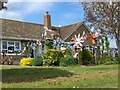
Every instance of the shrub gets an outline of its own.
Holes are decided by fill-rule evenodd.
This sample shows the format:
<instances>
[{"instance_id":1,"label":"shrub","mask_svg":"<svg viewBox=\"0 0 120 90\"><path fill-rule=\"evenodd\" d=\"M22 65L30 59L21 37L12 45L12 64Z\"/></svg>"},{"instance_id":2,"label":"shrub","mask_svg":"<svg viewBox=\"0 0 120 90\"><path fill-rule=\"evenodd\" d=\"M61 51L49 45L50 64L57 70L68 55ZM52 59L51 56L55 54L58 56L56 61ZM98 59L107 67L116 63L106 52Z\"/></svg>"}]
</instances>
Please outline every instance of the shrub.
<instances>
[{"instance_id":1,"label":"shrub","mask_svg":"<svg viewBox=\"0 0 120 90\"><path fill-rule=\"evenodd\" d=\"M74 60L74 64L78 64L79 63L78 60L78 56L77 58L73 58Z\"/></svg>"},{"instance_id":2,"label":"shrub","mask_svg":"<svg viewBox=\"0 0 120 90\"><path fill-rule=\"evenodd\" d=\"M68 48L65 50L65 54L68 55L72 55L72 52L70 48Z\"/></svg>"},{"instance_id":3,"label":"shrub","mask_svg":"<svg viewBox=\"0 0 120 90\"><path fill-rule=\"evenodd\" d=\"M92 62L92 51L90 50L84 49L84 50L79 52L79 53L80 62L78 62L84 65L91 64Z\"/></svg>"},{"instance_id":4,"label":"shrub","mask_svg":"<svg viewBox=\"0 0 120 90\"><path fill-rule=\"evenodd\" d=\"M51 39L47 39L45 43L45 44L47 48L48 49L52 49L53 47L53 40Z\"/></svg>"},{"instance_id":5,"label":"shrub","mask_svg":"<svg viewBox=\"0 0 120 90\"><path fill-rule=\"evenodd\" d=\"M103 64L108 65L110 65L110 63L111 62L107 61Z\"/></svg>"},{"instance_id":6,"label":"shrub","mask_svg":"<svg viewBox=\"0 0 120 90\"><path fill-rule=\"evenodd\" d=\"M24 58L20 60L20 65L23 66L31 66L31 64L32 58Z\"/></svg>"},{"instance_id":7,"label":"shrub","mask_svg":"<svg viewBox=\"0 0 120 90\"><path fill-rule=\"evenodd\" d=\"M107 65L114 64L118 64L119 62L118 58L116 57L114 57L114 58L107 55L104 56L104 57L98 60L98 64L103 64Z\"/></svg>"},{"instance_id":8,"label":"shrub","mask_svg":"<svg viewBox=\"0 0 120 90\"><path fill-rule=\"evenodd\" d=\"M42 66L43 64L43 60L42 56L40 56L35 58L31 61L31 65L34 66Z\"/></svg>"},{"instance_id":9,"label":"shrub","mask_svg":"<svg viewBox=\"0 0 120 90\"><path fill-rule=\"evenodd\" d=\"M60 66L66 66L70 65L74 63L74 60L72 56L68 55L64 55L64 57L60 59Z\"/></svg>"},{"instance_id":10,"label":"shrub","mask_svg":"<svg viewBox=\"0 0 120 90\"><path fill-rule=\"evenodd\" d=\"M59 66L60 58L64 57L63 56L63 52L61 50L57 50L51 49L47 51L43 56L43 65L51 66L55 65L53 66Z\"/></svg>"}]
</instances>

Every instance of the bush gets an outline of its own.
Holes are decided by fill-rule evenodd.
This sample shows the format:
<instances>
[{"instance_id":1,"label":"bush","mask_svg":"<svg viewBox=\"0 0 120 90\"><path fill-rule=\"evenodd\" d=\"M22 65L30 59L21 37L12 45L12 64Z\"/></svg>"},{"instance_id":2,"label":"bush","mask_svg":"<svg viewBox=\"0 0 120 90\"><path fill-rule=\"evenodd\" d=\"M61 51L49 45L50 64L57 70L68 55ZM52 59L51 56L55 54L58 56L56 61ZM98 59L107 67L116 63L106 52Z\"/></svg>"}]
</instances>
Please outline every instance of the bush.
<instances>
[{"instance_id":1,"label":"bush","mask_svg":"<svg viewBox=\"0 0 120 90\"><path fill-rule=\"evenodd\" d=\"M65 50L65 54L68 55L72 55L72 52L70 48L68 48Z\"/></svg>"},{"instance_id":2,"label":"bush","mask_svg":"<svg viewBox=\"0 0 120 90\"><path fill-rule=\"evenodd\" d=\"M104 56L104 57L98 60L98 64L103 64L107 65L114 64L118 64L120 59L116 57L114 57L114 58L107 55Z\"/></svg>"},{"instance_id":3,"label":"bush","mask_svg":"<svg viewBox=\"0 0 120 90\"><path fill-rule=\"evenodd\" d=\"M79 52L80 63L84 65L91 64L92 62L92 51L90 50L84 49L84 50Z\"/></svg>"},{"instance_id":4,"label":"bush","mask_svg":"<svg viewBox=\"0 0 120 90\"><path fill-rule=\"evenodd\" d=\"M63 52L61 50L57 50L51 49L52 50L48 50L43 56L43 65L51 66L55 65L53 66L59 66L60 58L64 57L63 56Z\"/></svg>"},{"instance_id":5,"label":"bush","mask_svg":"<svg viewBox=\"0 0 120 90\"><path fill-rule=\"evenodd\" d=\"M31 65L34 66L42 66L43 64L43 60L42 56L40 56L35 58L31 61Z\"/></svg>"},{"instance_id":6,"label":"bush","mask_svg":"<svg viewBox=\"0 0 120 90\"><path fill-rule=\"evenodd\" d=\"M31 64L32 58L24 58L20 60L20 65L23 66L31 66Z\"/></svg>"},{"instance_id":7,"label":"bush","mask_svg":"<svg viewBox=\"0 0 120 90\"><path fill-rule=\"evenodd\" d=\"M53 47L53 40L51 39L47 39L45 43L45 44L47 48L48 49L52 49Z\"/></svg>"},{"instance_id":8,"label":"bush","mask_svg":"<svg viewBox=\"0 0 120 90\"><path fill-rule=\"evenodd\" d=\"M78 60L78 56L77 58L73 58L74 60L74 64L78 64L79 63Z\"/></svg>"},{"instance_id":9,"label":"bush","mask_svg":"<svg viewBox=\"0 0 120 90\"><path fill-rule=\"evenodd\" d=\"M60 66L66 66L70 65L74 63L74 60L72 56L68 55L64 55L64 57L60 59Z\"/></svg>"}]
</instances>

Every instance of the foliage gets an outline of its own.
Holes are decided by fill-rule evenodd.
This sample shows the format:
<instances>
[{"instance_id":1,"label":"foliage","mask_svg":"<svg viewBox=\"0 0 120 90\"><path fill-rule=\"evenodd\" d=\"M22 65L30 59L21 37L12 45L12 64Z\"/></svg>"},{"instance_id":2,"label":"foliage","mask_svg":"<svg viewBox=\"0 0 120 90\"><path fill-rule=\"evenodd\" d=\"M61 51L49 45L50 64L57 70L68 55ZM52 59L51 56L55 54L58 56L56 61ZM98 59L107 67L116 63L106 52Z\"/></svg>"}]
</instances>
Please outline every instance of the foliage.
<instances>
[{"instance_id":1,"label":"foliage","mask_svg":"<svg viewBox=\"0 0 120 90\"><path fill-rule=\"evenodd\" d=\"M109 43L108 38L109 37L105 36L105 41L107 42L105 42L107 54L108 54L109 47Z\"/></svg>"},{"instance_id":2,"label":"foliage","mask_svg":"<svg viewBox=\"0 0 120 90\"><path fill-rule=\"evenodd\" d=\"M64 57L60 59L60 66L66 66L70 65L74 63L74 60L72 56L68 55L64 55Z\"/></svg>"},{"instance_id":3,"label":"foliage","mask_svg":"<svg viewBox=\"0 0 120 90\"><path fill-rule=\"evenodd\" d=\"M53 45L53 40L52 39L47 39L45 42L46 47L47 45L47 49L52 49Z\"/></svg>"},{"instance_id":4,"label":"foliage","mask_svg":"<svg viewBox=\"0 0 120 90\"><path fill-rule=\"evenodd\" d=\"M116 44L118 48L118 55L120 58L120 36L119 23L118 23L119 21L118 16L119 18L119 14L118 14L120 9L119 4L120 6L120 2L113 2L111 3L107 2L109 3L103 2L82 2L83 7L85 15L85 22L87 26L94 29L94 31L97 31L104 35L105 34L109 35L111 38L114 37L115 37L116 41Z\"/></svg>"},{"instance_id":5,"label":"foliage","mask_svg":"<svg viewBox=\"0 0 120 90\"><path fill-rule=\"evenodd\" d=\"M56 65L54 66L59 66L60 58L64 57L63 56L63 52L61 50L57 50L51 49L52 50L48 50L43 56L43 65L51 66Z\"/></svg>"},{"instance_id":6,"label":"foliage","mask_svg":"<svg viewBox=\"0 0 120 90\"><path fill-rule=\"evenodd\" d=\"M107 65L114 64L118 64L119 63L119 59L117 58L113 58L107 55L104 56L104 57L98 60L98 64L103 64Z\"/></svg>"},{"instance_id":7,"label":"foliage","mask_svg":"<svg viewBox=\"0 0 120 90\"><path fill-rule=\"evenodd\" d=\"M31 66L31 62L33 58L24 58L20 60L20 65L23 66Z\"/></svg>"},{"instance_id":8,"label":"foliage","mask_svg":"<svg viewBox=\"0 0 120 90\"><path fill-rule=\"evenodd\" d=\"M107 52L107 56L109 52L108 53L109 49L109 45L108 36L106 35L102 35L101 38L102 51L102 55L105 49Z\"/></svg>"},{"instance_id":9,"label":"foliage","mask_svg":"<svg viewBox=\"0 0 120 90\"><path fill-rule=\"evenodd\" d=\"M70 48L66 48L65 53L67 55L72 55L72 52Z\"/></svg>"},{"instance_id":10,"label":"foliage","mask_svg":"<svg viewBox=\"0 0 120 90\"><path fill-rule=\"evenodd\" d=\"M40 56L35 58L31 61L31 65L34 66L42 66L43 64L43 60L42 56Z\"/></svg>"},{"instance_id":11,"label":"foliage","mask_svg":"<svg viewBox=\"0 0 120 90\"><path fill-rule=\"evenodd\" d=\"M79 52L80 63L84 65L91 64L92 62L92 54L91 50L83 49L84 50Z\"/></svg>"},{"instance_id":12,"label":"foliage","mask_svg":"<svg viewBox=\"0 0 120 90\"><path fill-rule=\"evenodd\" d=\"M101 37L101 41L102 49L102 55L104 51L104 39L105 38Z\"/></svg>"},{"instance_id":13,"label":"foliage","mask_svg":"<svg viewBox=\"0 0 120 90\"><path fill-rule=\"evenodd\" d=\"M84 9L85 15L85 22L90 22L86 25L90 26L88 27L93 26L94 28L94 30L98 30L99 32L99 29L102 33L102 34L104 33L111 34L115 35L113 34L117 34L116 32L118 29L119 24L118 23L119 19L118 21L119 4L118 2L113 2L111 5L108 1L108 3L104 2L83 2L82 4Z\"/></svg>"},{"instance_id":14,"label":"foliage","mask_svg":"<svg viewBox=\"0 0 120 90\"><path fill-rule=\"evenodd\" d=\"M80 64L78 60L78 57L72 59L74 59L74 64Z\"/></svg>"}]
</instances>

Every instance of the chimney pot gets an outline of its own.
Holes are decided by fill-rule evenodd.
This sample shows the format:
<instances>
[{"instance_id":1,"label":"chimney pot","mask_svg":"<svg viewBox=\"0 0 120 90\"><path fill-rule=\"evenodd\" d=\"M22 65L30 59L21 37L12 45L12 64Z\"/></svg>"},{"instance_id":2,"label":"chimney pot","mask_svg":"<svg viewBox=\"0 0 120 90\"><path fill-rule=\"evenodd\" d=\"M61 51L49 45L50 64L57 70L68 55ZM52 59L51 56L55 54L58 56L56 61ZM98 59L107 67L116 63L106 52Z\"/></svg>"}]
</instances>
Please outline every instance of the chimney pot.
<instances>
[{"instance_id":1,"label":"chimney pot","mask_svg":"<svg viewBox=\"0 0 120 90\"><path fill-rule=\"evenodd\" d=\"M46 13L47 14L49 14L48 10Z\"/></svg>"}]
</instances>

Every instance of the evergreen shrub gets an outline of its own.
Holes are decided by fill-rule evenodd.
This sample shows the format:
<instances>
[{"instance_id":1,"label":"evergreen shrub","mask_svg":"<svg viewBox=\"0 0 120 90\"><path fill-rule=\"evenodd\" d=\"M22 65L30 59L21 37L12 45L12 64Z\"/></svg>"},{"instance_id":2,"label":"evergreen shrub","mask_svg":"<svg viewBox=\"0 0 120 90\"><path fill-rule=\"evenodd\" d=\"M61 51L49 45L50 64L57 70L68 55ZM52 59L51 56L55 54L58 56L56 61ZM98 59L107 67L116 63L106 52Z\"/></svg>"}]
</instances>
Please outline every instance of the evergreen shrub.
<instances>
[{"instance_id":1,"label":"evergreen shrub","mask_svg":"<svg viewBox=\"0 0 120 90\"><path fill-rule=\"evenodd\" d=\"M70 48L66 48L65 53L67 55L72 55L72 50Z\"/></svg>"},{"instance_id":2,"label":"evergreen shrub","mask_svg":"<svg viewBox=\"0 0 120 90\"><path fill-rule=\"evenodd\" d=\"M43 64L43 60L42 56L41 56L34 58L31 62L32 66L42 66Z\"/></svg>"},{"instance_id":3,"label":"evergreen shrub","mask_svg":"<svg viewBox=\"0 0 120 90\"><path fill-rule=\"evenodd\" d=\"M118 64L120 59L117 57L111 57L107 55L104 56L104 57L98 60L98 64L103 64L107 65L114 64Z\"/></svg>"},{"instance_id":4,"label":"evergreen shrub","mask_svg":"<svg viewBox=\"0 0 120 90\"><path fill-rule=\"evenodd\" d=\"M52 66L59 66L60 60L60 58L64 57L63 52L60 50L49 49L43 56L43 65Z\"/></svg>"},{"instance_id":5,"label":"evergreen shrub","mask_svg":"<svg viewBox=\"0 0 120 90\"><path fill-rule=\"evenodd\" d=\"M72 56L68 55L64 55L64 57L60 59L60 66L66 66L70 65L74 63L74 60Z\"/></svg>"},{"instance_id":6,"label":"evergreen shrub","mask_svg":"<svg viewBox=\"0 0 120 90\"><path fill-rule=\"evenodd\" d=\"M80 51L79 54L80 62L78 63L81 63L83 65L87 65L92 63L92 51L91 50L83 49L83 51Z\"/></svg>"}]
</instances>

